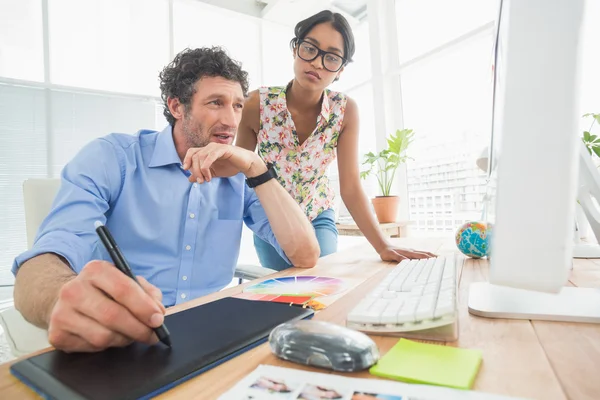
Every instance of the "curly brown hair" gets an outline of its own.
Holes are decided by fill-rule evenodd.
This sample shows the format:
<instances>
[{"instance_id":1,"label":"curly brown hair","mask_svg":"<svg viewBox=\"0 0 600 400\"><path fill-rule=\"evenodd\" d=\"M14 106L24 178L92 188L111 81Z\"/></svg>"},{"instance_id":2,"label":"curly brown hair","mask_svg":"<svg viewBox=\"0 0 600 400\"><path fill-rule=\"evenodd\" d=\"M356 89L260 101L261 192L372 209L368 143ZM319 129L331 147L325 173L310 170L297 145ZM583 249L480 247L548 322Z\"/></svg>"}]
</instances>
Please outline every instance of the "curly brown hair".
<instances>
[{"instance_id":1,"label":"curly brown hair","mask_svg":"<svg viewBox=\"0 0 600 400\"><path fill-rule=\"evenodd\" d=\"M164 108L163 113L170 125L174 126L176 120L171 113L167 104L167 98L178 98L188 111L194 93L195 93L195 83L204 77L222 77L229 80L239 82L245 98L248 94L248 73L241 68L241 64L229 57L221 47L202 47L204 48L191 49L187 48L177 54L173 61L166 66L159 74L161 94Z\"/></svg>"}]
</instances>

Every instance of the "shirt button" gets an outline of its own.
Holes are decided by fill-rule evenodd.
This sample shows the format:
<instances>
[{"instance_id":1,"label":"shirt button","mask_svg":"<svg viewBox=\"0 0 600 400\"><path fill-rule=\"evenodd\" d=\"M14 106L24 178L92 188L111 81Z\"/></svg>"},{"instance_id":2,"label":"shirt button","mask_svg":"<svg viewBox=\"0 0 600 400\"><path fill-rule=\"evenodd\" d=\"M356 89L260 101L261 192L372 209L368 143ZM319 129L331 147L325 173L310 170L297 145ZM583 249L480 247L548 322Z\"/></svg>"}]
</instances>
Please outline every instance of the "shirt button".
<instances>
[{"instance_id":1,"label":"shirt button","mask_svg":"<svg viewBox=\"0 0 600 400\"><path fill-rule=\"evenodd\" d=\"M187 298L186 297L186 294L184 293L182 293L180 297L183 299Z\"/></svg>"},{"instance_id":2,"label":"shirt button","mask_svg":"<svg viewBox=\"0 0 600 400\"><path fill-rule=\"evenodd\" d=\"M179 165L179 168L182 169L183 169L183 165Z\"/></svg>"},{"instance_id":3,"label":"shirt button","mask_svg":"<svg viewBox=\"0 0 600 400\"><path fill-rule=\"evenodd\" d=\"M189 251L190 249L191 251L191 247L192 246L188 245L184 248Z\"/></svg>"},{"instance_id":4,"label":"shirt button","mask_svg":"<svg viewBox=\"0 0 600 400\"><path fill-rule=\"evenodd\" d=\"M192 218L195 218L195 214L194 213L190 213L189 217L190 215L190 218L194 219Z\"/></svg>"},{"instance_id":5,"label":"shirt button","mask_svg":"<svg viewBox=\"0 0 600 400\"><path fill-rule=\"evenodd\" d=\"M184 281L188 280L187 279L187 276L183 276L182 279Z\"/></svg>"},{"instance_id":6,"label":"shirt button","mask_svg":"<svg viewBox=\"0 0 600 400\"><path fill-rule=\"evenodd\" d=\"M193 186L195 189L197 187L197 183L194 183Z\"/></svg>"}]
</instances>

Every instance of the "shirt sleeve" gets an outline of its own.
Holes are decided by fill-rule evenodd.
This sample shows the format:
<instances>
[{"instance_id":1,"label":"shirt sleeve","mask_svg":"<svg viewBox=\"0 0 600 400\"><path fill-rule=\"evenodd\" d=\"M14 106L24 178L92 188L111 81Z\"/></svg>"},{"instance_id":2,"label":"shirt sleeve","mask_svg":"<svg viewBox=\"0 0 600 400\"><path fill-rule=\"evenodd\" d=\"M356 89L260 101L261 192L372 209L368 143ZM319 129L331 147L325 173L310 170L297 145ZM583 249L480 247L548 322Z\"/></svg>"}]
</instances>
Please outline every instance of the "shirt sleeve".
<instances>
[{"instance_id":1,"label":"shirt sleeve","mask_svg":"<svg viewBox=\"0 0 600 400\"><path fill-rule=\"evenodd\" d=\"M265 211L260 202L254 190L250 188L246 187L244 193L245 199L244 222L250 230L251 230L258 236L265 241L271 244L275 248L278 253L288 264L293 265L277 241L267 217Z\"/></svg>"},{"instance_id":2,"label":"shirt sleeve","mask_svg":"<svg viewBox=\"0 0 600 400\"><path fill-rule=\"evenodd\" d=\"M124 175L125 162L123 149L116 146L104 138L100 138L93 141L87 145L66 165L61 173L61 184L48 215L43 221L39 228L32 248L16 257L11 270L16 275L18 268L26 261L36 256L46 253L54 253L64 257L74 271L79 273L85 264L90 261L98 241L94 226L95 221L106 222L105 215L109 209L111 202L117 198L120 192Z\"/></svg>"}]
</instances>

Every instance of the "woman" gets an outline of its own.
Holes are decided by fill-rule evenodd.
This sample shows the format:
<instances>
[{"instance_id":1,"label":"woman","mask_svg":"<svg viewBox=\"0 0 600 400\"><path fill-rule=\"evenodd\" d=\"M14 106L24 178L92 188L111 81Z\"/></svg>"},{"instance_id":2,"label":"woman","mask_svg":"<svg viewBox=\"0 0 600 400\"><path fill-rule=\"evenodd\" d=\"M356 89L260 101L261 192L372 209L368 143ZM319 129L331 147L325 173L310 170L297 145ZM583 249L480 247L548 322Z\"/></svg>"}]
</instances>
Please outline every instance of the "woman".
<instances>
[{"instance_id":1,"label":"woman","mask_svg":"<svg viewBox=\"0 0 600 400\"><path fill-rule=\"evenodd\" d=\"M393 247L383 234L370 210L369 202L360 182L358 161L358 140L359 118L356 102L342 93L330 91L326 88L339 78L346 64L351 61L355 49L354 38L347 20L340 14L325 10L300 22L295 26L295 36L290 43L294 59L294 79L285 87L264 87L251 92L244 106L242 120L239 127L236 145L254 151L258 144L258 152L264 161L273 164L281 183L297 201L313 224L321 250L321 256L336 252L338 232L335 224L333 206L334 193L326 177L327 168L337 155L342 199L359 228L384 261L399 261L410 258L428 258L434 254ZM291 267L270 245L254 235L254 242L260 262L264 267L280 270Z\"/></svg>"}]
</instances>

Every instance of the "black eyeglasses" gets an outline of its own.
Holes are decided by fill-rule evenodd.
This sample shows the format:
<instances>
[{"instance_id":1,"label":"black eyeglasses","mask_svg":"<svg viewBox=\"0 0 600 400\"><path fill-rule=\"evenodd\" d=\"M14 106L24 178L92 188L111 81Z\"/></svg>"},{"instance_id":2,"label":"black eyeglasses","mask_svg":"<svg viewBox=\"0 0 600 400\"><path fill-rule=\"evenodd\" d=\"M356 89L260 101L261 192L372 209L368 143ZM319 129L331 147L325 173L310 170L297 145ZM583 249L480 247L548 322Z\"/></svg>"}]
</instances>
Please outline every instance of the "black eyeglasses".
<instances>
[{"instance_id":1,"label":"black eyeglasses","mask_svg":"<svg viewBox=\"0 0 600 400\"><path fill-rule=\"evenodd\" d=\"M298 42L297 49L297 53L300 58L305 61L312 61L321 55L323 67L330 72L337 72L346 64L347 60L337 54L324 51L307 41L302 40Z\"/></svg>"}]
</instances>

